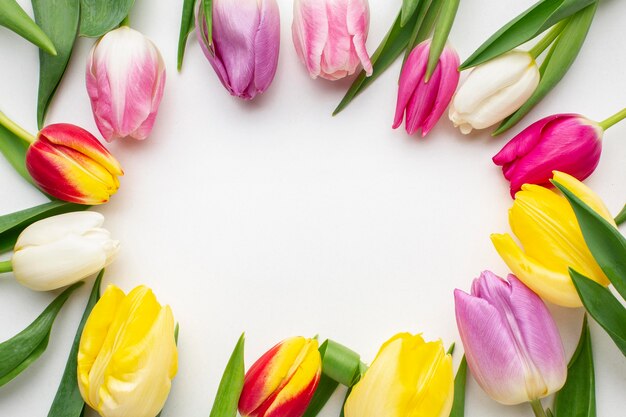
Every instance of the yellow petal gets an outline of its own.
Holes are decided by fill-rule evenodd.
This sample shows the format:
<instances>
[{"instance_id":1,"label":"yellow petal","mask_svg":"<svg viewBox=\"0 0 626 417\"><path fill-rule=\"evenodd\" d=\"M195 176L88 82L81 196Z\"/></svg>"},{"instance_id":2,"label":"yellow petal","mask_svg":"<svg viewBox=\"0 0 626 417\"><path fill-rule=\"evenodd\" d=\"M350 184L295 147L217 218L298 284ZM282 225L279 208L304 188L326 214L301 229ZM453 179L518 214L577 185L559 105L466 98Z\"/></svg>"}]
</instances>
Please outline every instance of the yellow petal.
<instances>
[{"instance_id":1,"label":"yellow petal","mask_svg":"<svg viewBox=\"0 0 626 417\"><path fill-rule=\"evenodd\" d=\"M574 194L606 220L615 226L616 226L614 219L604 203L597 194L590 189L590 188L574 177L568 174L554 170L553 175L554 180L561 184L574 193Z\"/></svg>"}]
</instances>

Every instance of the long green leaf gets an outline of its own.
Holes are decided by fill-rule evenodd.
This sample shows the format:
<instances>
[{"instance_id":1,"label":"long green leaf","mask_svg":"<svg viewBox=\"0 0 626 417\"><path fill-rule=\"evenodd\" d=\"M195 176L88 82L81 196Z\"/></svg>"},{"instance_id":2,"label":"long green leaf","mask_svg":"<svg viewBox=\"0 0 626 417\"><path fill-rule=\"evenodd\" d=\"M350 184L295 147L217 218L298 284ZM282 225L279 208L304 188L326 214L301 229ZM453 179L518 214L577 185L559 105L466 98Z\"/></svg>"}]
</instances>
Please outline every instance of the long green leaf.
<instances>
[{"instance_id":1,"label":"long green leaf","mask_svg":"<svg viewBox=\"0 0 626 417\"><path fill-rule=\"evenodd\" d=\"M244 355L244 347L245 339L244 334L242 334L229 360L219 385L213 406L209 417L236 417L239 399L243 388L245 374Z\"/></svg>"},{"instance_id":2,"label":"long green leaf","mask_svg":"<svg viewBox=\"0 0 626 417\"><path fill-rule=\"evenodd\" d=\"M8 130L4 126L0 125L0 151L15 170L27 181L33 184L33 181L26 167L25 162L26 152L29 146L30 145Z\"/></svg>"},{"instance_id":3,"label":"long green leaf","mask_svg":"<svg viewBox=\"0 0 626 417\"><path fill-rule=\"evenodd\" d=\"M403 29L401 26L401 14L399 14L392 27L371 58L373 66L373 76L367 77L364 71L361 71L342 100L332 114L336 115L340 112L358 95L376 80L384 71L388 69L391 65L402 53L406 48L411 38L411 31L409 28L413 28L417 19L417 12L407 24L408 27Z\"/></svg>"},{"instance_id":4,"label":"long green leaf","mask_svg":"<svg viewBox=\"0 0 626 417\"><path fill-rule=\"evenodd\" d=\"M454 395L453 406L449 417L463 417L465 409L466 384L467 378L467 362L465 356L463 356L454 382Z\"/></svg>"},{"instance_id":5,"label":"long green leaf","mask_svg":"<svg viewBox=\"0 0 626 417\"><path fill-rule=\"evenodd\" d=\"M626 356L626 309L613 295L608 289L574 270L570 268L569 272L578 293L588 313L602 326L625 356Z\"/></svg>"},{"instance_id":6,"label":"long green leaf","mask_svg":"<svg viewBox=\"0 0 626 417\"><path fill-rule=\"evenodd\" d=\"M413 15L419 5L426 0L403 0L401 12L401 26L404 27Z\"/></svg>"},{"instance_id":7,"label":"long green leaf","mask_svg":"<svg viewBox=\"0 0 626 417\"><path fill-rule=\"evenodd\" d=\"M42 219L55 215L76 211L86 210L89 206L59 201L53 201L38 206L6 215L0 216L0 253L5 252L12 249L20 233L31 224Z\"/></svg>"},{"instance_id":8,"label":"long green leaf","mask_svg":"<svg viewBox=\"0 0 626 417\"><path fill-rule=\"evenodd\" d=\"M49 35L57 50L57 56L49 55L40 51L40 71L37 113L37 120L39 128L43 127L47 111L68 64L72 52L78 29L80 10L79 0L31 0L36 21L43 30Z\"/></svg>"},{"instance_id":9,"label":"long green leaf","mask_svg":"<svg viewBox=\"0 0 626 417\"><path fill-rule=\"evenodd\" d=\"M577 348L568 366L568 374L565 386L557 393L555 398L554 413L555 417L596 417L595 378L593 356L590 332L586 315L585 314L580 339Z\"/></svg>"},{"instance_id":10,"label":"long green leaf","mask_svg":"<svg viewBox=\"0 0 626 417\"><path fill-rule=\"evenodd\" d=\"M201 0L205 19L207 28L206 40L210 46L213 44L213 0Z\"/></svg>"},{"instance_id":11,"label":"long green leaf","mask_svg":"<svg viewBox=\"0 0 626 417\"><path fill-rule=\"evenodd\" d=\"M562 192L572 206L586 243L594 258L605 274L623 298L626 299L626 240L617 229L598 214L567 188L555 181L554 185Z\"/></svg>"},{"instance_id":12,"label":"long green leaf","mask_svg":"<svg viewBox=\"0 0 626 417\"><path fill-rule=\"evenodd\" d=\"M441 54L446 44L456 16L460 2L460 0L445 0L438 20L435 29L430 49L426 75L426 79L430 78L438 64Z\"/></svg>"},{"instance_id":13,"label":"long green leaf","mask_svg":"<svg viewBox=\"0 0 626 417\"><path fill-rule=\"evenodd\" d=\"M183 5L181 20L181 24L178 45L177 64L177 68L179 72L182 68L182 67L187 41L189 34L193 31L194 27L194 7L197 0L184 0Z\"/></svg>"},{"instance_id":14,"label":"long green leaf","mask_svg":"<svg viewBox=\"0 0 626 417\"><path fill-rule=\"evenodd\" d=\"M407 53L420 43L429 38L430 38L443 6L445 0L432 0L428 6L422 21L418 22L419 28L414 39L411 40L407 48Z\"/></svg>"},{"instance_id":15,"label":"long green leaf","mask_svg":"<svg viewBox=\"0 0 626 417\"><path fill-rule=\"evenodd\" d=\"M47 53L52 55L56 55L56 50L52 42L45 33L28 15L15 0L0 0L0 25L4 26L13 31L25 39L29 41Z\"/></svg>"},{"instance_id":16,"label":"long green leaf","mask_svg":"<svg viewBox=\"0 0 626 417\"><path fill-rule=\"evenodd\" d=\"M79 30L80 36L89 37L99 37L103 35L120 24L129 13L134 3L134 0L80 0L80 28Z\"/></svg>"},{"instance_id":17,"label":"long green leaf","mask_svg":"<svg viewBox=\"0 0 626 417\"><path fill-rule=\"evenodd\" d=\"M485 62L498 56L534 38L558 22L572 15L597 1L595 0L542 0L537 3L505 25L480 46L460 67L461 70L467 69Z\"/></svg>"},{"instance_id":18,"label":"long green leaf","mask_svg":"<svg viewBox=\"0 0 626 417\"><path fill-rule=\"evenodd\" d=\"M35 321L24 330L12 338L0 344L0 386L4 385L13 379L39 357L45 351L54 320L69 297L83 282L79 282L69 287L54 300Z\"/></svg>"},{"instance_id":19,"label":"long green leaf","mask_svg":"<svg viewBox=\"0 0 626 417\"><path fill-rule=\"evenodd\" d=\"M77 359L79 346L84 327L89 316L93 308L100 298L100 287L104 273L103 269L97 277L94 284L80 323L78 327L60 384L55 397L48 414L48 417L79 417L84 413L85 404L80 392L77 379Z\"/></svg>"},{"instance_id":20,"label":"long green leaf","mask_svg":"<svg viewBox=\"0 0 626 417\"><path fill-rule=\"evenodd\" d=\"M339 383L325 374L322 374L316 390L303 416L304 417L313 417L317 416L327 403L339 385Z\"/></svg>"},{"instance_id":21,"label":"long green leaf","mask_svg":"<svg viewBox=\"0 0 626 417\"><path fill-rule=\"evenodd\" d=\"M541 78L538 86L531 97L514 113L503 121L494 133L494 136L504 132L513 126L518 122L538 103L556 86L565 75L577 57L585 40L595 14L597 3L593 3L571 17L563 31L554 43L542 65L541 72Z\"/></svg>"},{"instance_id":22,"label":"long green leaf","mask_svg":"<svg viewBox=\"0 0 626 417\"><path fill-rule=\"evenodd\" d=\"M617 225L620 225L626 222L626 205L625 205L618 215L615 217L615 221Z\"/></svg>"}]
</instances>

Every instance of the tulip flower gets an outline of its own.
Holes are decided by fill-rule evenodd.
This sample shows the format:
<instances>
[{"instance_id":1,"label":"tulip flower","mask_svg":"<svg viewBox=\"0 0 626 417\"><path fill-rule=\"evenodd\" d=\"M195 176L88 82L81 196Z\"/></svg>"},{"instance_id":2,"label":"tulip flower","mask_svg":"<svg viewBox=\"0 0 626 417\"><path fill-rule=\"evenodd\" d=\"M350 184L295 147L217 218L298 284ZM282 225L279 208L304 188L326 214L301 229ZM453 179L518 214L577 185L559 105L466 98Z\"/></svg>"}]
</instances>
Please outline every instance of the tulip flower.
<instances>
[{"instance_id":1,"label":"tulip flower","mask_svg":"<svg viewBox=\"0 0 626 417\"><path fill-rule=\"evenodd\" d=\"M468 365L475 379L485 392L495 400L503 404L510 405L526 402L534 402L557 391L564 385L567 375L567 365L561 340L556 325L547 308L540 298L513 275L509 275L508 282L486 270L473 283L470 295L460 290L455 290L456 318Z\"/></svg>"},{"instance_id":2,"label":"tulip flower","mask_svg":"<svg viewBox=\"0 0 626 417\"><path fill-rule=\"evenodd\" d=\"M570 267L599 283L606 286L610 283L604 273L593 257L586 244L572 208L564 197L555 191L538 185L526 184L515 196L513 207L509 211L509 221L512 231L522 244L523 250L509 234L495 234L490 237L497 251L512 272L525 284L545 300L555 304L567 307L578 307L583 306L568 272ZM553 178L571 191L611 224L615 223L610 213L598 196L585 185L570 175L556 171Z\"/></svg>"},{"instance_id":3,"label":"tulip flower","mask_svg":"<svg viewBox=\"0 0 626 417\"><path fill-rule=\"evenodd\" d=\"M198 37L202 50L224 86L232 95L247 100L251 100L268 89L274 78L277 69L280 45L280 15L276 0L213 0L212 31L212 43L210 39L202 2L199 5L196 23Z\"/></svg>"},{"instance_id":4,"label":"tulip flower","mask_svg":"<svg viewBox=\"0 0 626 417\"><path fill-rule=\"evenodd\" d=\"M249 370L246 374L243 388L239 401L239 412L244 417L301 417L306 410L317 387L321 374L321 358L318 348L318 342L314 339L307 339L303 337L293 337L278 344L262 356Z\"/></svg>"},{"instance_id":5,"label":"tulip flower","mask_svg":"<svg viewBox=\"0 0 626 417\"><path fill-rule=\"evenodd\" d=\"M17 240L9 267L4 272L11 270L19 283L31 289L39 291L49 291L67 286L93 275L111 263L117 254L120 242L111 239L109 232L101 227L105 218L97 212L72 212L51 217L35 222L22 231Z\"/></svg>"},{"instance_id":6,"label":"tulip flower","mask_svg":"<svg viewBox=\"0 0 626 417\"><path fill-rule=\"evenodd\" d=\"M368 36L369 26L369 5L367 0L295 0L292 33L296 52L312 78L321 77L330 80L337 80L354 74L361 65L369 77L373 71L372 64L365 45Z\"/></svg>"},{"instance_id":7,"label":"tulip flower","mask_svg":"<svg viewBox=\"0 0 626 417\"><path fill-rule=\"evenodd\" d=\"M162 409L170 392L171 382L177 372L177 349L175 339L175 323L170 307L159 304L153 292L144 286L137 287L127 295L117 287L111 285L106 290L92 311L85 325L80 342L77 360L77 376L79 389L85 402L103 417L155 417Z\"/></svg>"},{"instance_id":8,"label":"tulip flower","mask_svg":"<svg viewBox=\"0 0 626 417\"><path fill-rule=\"evenodd\" d=\"M85 130L77 126L69 124L54 124L46 127L40 131L36 139L30 146L26 155L26 166L32 178L39 187L52 196L62 200L81 204L94 205L105 203L119 189L119 181L117 177L123 175L123 171L117 161L101 144L95 137Z\"/></svg>"},{"instance_id":9,"label":"tulip flower","mask_svg":"<svg viewBox=\"0 0 626 417\"><path fill-rule=\"evenodd\" d=\"M468 134L474 129L484 129L499 122L516 111L531 97L540 82L540 73L533 56L528 52L517 50L513 50L474 68L457 92L452 101L449 112L449 117L455 126L460 128L462 134Z\"/></svg>"},{"instance_id":10,"label":"tulip flower","mask_svg":"<svg viewBox=\"0 0 626 417\"><path fill-rule=\"evenodd\" d=\"M115 139L129 137L140 140L147 138L153 127L163 93L166 78L165 65L160 53L155 44L139 32L128 27L123 26L107 33L92 48L87 64L86 73L86 83L96 124L105 139L110 142Z\"/></svg>"},{"instance_id":11,"label":"tulip flower","mask_svg":"<svg viewBox=\"0 0 626 417\"><path fill-rule=\"evenodd\" d=\"M459 79L459 73L457 69L459 65L459 56L451 46L446 46L441 55L437 67L429 80L425 79L430 50L431 40L429 39L421 43L412 51L403 67L400 79L396 111L393 129L400 127L406 112L406 131L411 135L421 129L422 137L426 136L438 121L448 105L456 89Z\"/></svg>"},{"instance_id":12,"label":"tulip flower","mask_svg":"<svg viewBox=\"0 0 626 417\"><path fill-rule=\"evenodd\" d=\"M454 392L454 378L451 355L445 353L442 341L426 342L421 336L404 333L395 336L384 344L370 367L362 378L353 388L345 403L344 412L346 417L396 417L415 416L448 417L452 407Z\"/></svg>"}]
</instances>

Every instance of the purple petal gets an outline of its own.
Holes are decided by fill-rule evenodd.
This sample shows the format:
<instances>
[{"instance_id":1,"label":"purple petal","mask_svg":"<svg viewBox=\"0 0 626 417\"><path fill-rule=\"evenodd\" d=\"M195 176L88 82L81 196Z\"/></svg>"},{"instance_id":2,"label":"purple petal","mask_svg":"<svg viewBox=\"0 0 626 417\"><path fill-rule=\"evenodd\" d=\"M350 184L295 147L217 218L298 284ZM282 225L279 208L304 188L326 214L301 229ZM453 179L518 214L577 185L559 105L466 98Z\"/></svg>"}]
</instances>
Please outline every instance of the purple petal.
<instances>
[{"instance_id":1,"label":"purple petal","mask_svg":"<svg viewBox=\"0 0 626 417\"><path fill-rule=\"evenodd\" d=\"M261 7L260 23L255 40L255 49L256 53L255 62L255 80L254 84L256 91L250 91L249 94L253 97L258 93L262 93L267 90L272 82L277 69L280 45L280 15L278 6L275 0L262 0Z\"/></svg>"}]
</instances>

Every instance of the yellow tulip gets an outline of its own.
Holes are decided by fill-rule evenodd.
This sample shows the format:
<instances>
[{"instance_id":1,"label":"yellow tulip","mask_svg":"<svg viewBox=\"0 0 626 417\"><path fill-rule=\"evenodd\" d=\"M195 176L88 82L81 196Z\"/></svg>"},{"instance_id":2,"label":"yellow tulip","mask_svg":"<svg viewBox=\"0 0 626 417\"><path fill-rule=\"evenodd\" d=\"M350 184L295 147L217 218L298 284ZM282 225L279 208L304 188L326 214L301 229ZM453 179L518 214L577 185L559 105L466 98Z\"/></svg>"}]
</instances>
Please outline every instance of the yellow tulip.
<instances>
[{"instance_id":1,"label":"yellow tulip","mask_svg":"<svg viewBox=\"0 0 626 417\"><path fill-rule=\"evenodd\" d=\"M172 312L169 306L161 306L150 289L142 286L136 288L126 295L117 287L110 285L92 311L87 321L81 338L78 355L78 383L82 396L86 403L104 417L155 417L162 409L170 392L171 382L177 372L177 349L174 336L175 324Z\"/></svg>"},{"instance_id":2,"label":"yellow tulip","mask_svg":"<svg viewBox=\"0 0 626 417\"><path fill-rule=\"evenodd\" d=\"M452 407L454 392L454 378L451 356L445 353L442 342L425 342L421 336L403 333L395 336L384 344L370 367L362 378L354 387L346 402L344 410L346 417L448 417Z\"/></svg>"},{"instance_id":3,"label":"yellow tulip","mask_svg":"<svg viewBox=\"0 0 626 417\"><path fill-rule=\"evenodd\" d=\"M520 242L524 249L518 245L509 234L495 234L491 236L493 244L504 261L515 275L536 293L549 302L566 307L580 307L582 304L567 270L571 267L602 285L608 285L609 281L591 254L586 244L572 208L565 198L556 191L536 185L525 184L515 197L515 202L509 212L509 223L514 234ZM570 175L555 171L554 179L571 191L611 224L615 225L613 218L601 199L589 188Z\"/></svg>"}]
</instances>

